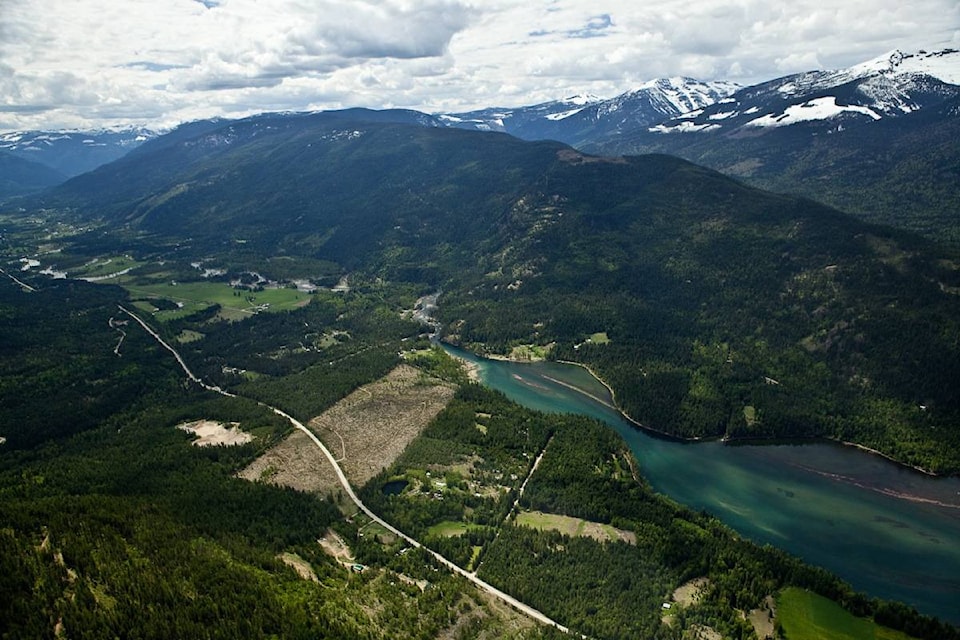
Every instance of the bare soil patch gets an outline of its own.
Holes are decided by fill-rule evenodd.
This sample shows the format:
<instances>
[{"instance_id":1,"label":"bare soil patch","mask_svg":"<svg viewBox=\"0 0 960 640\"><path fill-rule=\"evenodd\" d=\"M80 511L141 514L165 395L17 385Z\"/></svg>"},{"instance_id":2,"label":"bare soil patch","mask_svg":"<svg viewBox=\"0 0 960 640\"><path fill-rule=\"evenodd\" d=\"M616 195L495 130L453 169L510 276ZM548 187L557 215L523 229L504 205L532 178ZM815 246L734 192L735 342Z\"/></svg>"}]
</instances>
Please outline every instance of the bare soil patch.
<instances>
[{"instance_id":1,"label":"bare soil patch","mask_svg":"<svg viewBox=\"0 0 960 640\"><path fill-rule=\"evenodd\" d=\"M772 596L766 596L763 608L751 610L747 616L747 618L752 625L758 638L762 640L775 637L776 602Z\"/></svg>"},{"instance_id":2,"label":"bare soil patch","mask_svg":"<svg viewBox=\"0 0 960 640\"><path fill-rule=\"evenodd\" d=\"M324 443L338 461L354 486L361 486L395 460L405 448L447 404L454 394L454 387L433 379L426 379L419 370L407 365L401 365L380 380L361 387L309 422L308 426ZM318 447L302 431L295 431L239 473L239 477L249 480L266 482L312 493L336 492L341 488L334 470Z\"/></svg>"},{"instance_id":3,"label":"bare soil patch","mask_svg":"<svg viewBox=\"0 0 960 640\"><path fill-rule=\"evenodd\" d=\"M241 471L237 476L252 481L260 481L287 487L306 492L317 493L340 488L334 469L317 446L312 442L307 434L297 430L292 433Z\"/></svg>"},{"instance_id":4,"label":"bare soil patch","mask_svg":"<svg viewBox=\"0 0 960 640\"><path fill-rule=\"evenodd\" d=\"M325 534L318 542L325 553L331 556L340 562L349 565L354 563L354 557L349 547L346 543L338 534L331 530L327 530Z\"/></svg>"},{"instance_id":5,"label":"bare soil patch","mask_svg":"<svg viewBox=\"0 0 960 640\"><path fill-rule=\"evenodd\" d=\"M239 429L239 423L232 423L228 426L223 423L209 420L198 420L193 422L180 424L176 428L197 435L192 444L196 446L212 446L221 445L230 446L244 444L252 441L254 436Z\"/></svg>"},{"instance_id":6,"label":"bare soil patch","mask_svg":"<svg viewBox=\"0 0 960 640\"><path fill-rule=\"evenodd\" d=\"M685 607L697 604L700 600L709 584L709 579L705 577L700 577L691 580L678 587L673 593L672 597L675 602Z\"/></svg>"},{"instance_id":7,"label":"bare soil patch","mask_svg":"<svg viewBox=\"0 0 960 640\"><path fill-rule=\"evenodd\" d=\"M309 563L297 554L286 552L279 555L278 558L283 562L294 569L304 580L309 580L315 582L319 582L319 580Z\"/></svg>"},{"instance_id":8,"label":"bare soil patch","mask_svg":"<svg viewBox=\"0 0 960 640\"><path fill-rule=\"evenodd\" d=\"M308 427L317 434L338 460L345 474L355 486L362 486L383 469L392 464L407 446L447 404L454 394L454 387L434 379L427 378L418 370L408 365L400 365L382 379L359 388L325 412L308 423Z\"/></svg>"}]
</instances>

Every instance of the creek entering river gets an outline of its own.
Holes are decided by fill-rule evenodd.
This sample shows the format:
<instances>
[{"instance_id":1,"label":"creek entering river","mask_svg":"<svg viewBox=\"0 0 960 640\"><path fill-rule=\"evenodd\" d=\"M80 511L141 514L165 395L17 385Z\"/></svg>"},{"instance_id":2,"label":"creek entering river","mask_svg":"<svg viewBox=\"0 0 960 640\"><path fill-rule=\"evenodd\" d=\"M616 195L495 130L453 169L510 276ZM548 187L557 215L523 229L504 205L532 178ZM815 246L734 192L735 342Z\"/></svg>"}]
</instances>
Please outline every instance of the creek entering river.
<instances>
[{"instance_id":1,"label":"creek entering river","mask_svg":"<svg viewBox=\"0 0 960 640\"><path fill-rule=\"evenodd\" d=\"M693 509L706 510L746 537L775 546L831 571L868 595L906 602L925 613L960 625L960 478L933 478L857 449L828 443L794 445L730 446L715 441L690 444L656 438L630 424L612 405L609 391L583 367L554 363L521 363L484 359L445 344L446 351L475 365L484 384L498 390L523 406L543 411L573 413L589 416L609 424L628 442L652 488Z\"/></svg>"}]
</instances>

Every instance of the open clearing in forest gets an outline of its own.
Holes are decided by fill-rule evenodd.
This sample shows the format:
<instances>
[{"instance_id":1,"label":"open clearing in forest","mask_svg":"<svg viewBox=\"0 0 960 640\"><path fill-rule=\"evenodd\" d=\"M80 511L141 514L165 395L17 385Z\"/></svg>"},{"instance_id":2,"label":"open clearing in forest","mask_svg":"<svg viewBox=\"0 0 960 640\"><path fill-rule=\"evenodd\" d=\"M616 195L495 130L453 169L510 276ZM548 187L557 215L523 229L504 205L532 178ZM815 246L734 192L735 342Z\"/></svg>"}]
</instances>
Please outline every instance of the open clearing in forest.
<instances>
[{"instance_id":1,"label":"open clearing in forest","mask_svg":"<svg viewBox=\"0 0 960 640\"><path fill-rule=\"evenodd\" d=\"M309 436L297 429L253 462L239 473L239 477L253 481L262 481L306 492L317 493L340 488L336 473L319 448L310 440Z\"/></svg>"},{"instance_id":2,"label":"open clearing in forest","mask_svg":"<svg viewBox=\"0 0 960 640\"><path fill-rule=\"evenodd\" d=\"M418 370L408 365L400 365L381 379L359 388L319 416L310 421L307 426L318 435L334 456L353 485L362 486L382 470L392 464L406 448L447 404L454 395L454 387L434 379L427 378Z\"/></svg>"},{"instance_id":3,"label":"open clearing in forest","mask_svg":"<svg viewBox=\"0 0 960 640\"><path fill-rule=\"evenodd\" d=\"M315 582L319 582L318 577L308 562L298 555L294 553L284 552L277 557L283 562L294 569L298 573L302 579Z\"/></svg>"},{"instance_id":4,"label":"open clearing in forest","mask_svg":"<svg viewBox=\"0 0 960 640\"><path fill-rule=\"evenodd\" d=\"M685 607L691 606L698 603L709 584L709 579L705 577L700 577L691 580L678 587L673 593L672 598L675 602Z\"/></svg>"},{"instance_id":5,"label":"open clearing in forest","mask_svg":"<svg viewBox=\"0 0 960 640\"><path fill-rule=\"evenodd\" d=\"M775 624L776 616L776 602L772 596L767 596L761 608L751 610L747 616L748 621L751 623L758 638L764 640L768 638L774 638L776 634Z\"/></svg>"},{"instance_id":6,"label":"open clearing in forest","mask_svg":"<svg viewBox=\"0 0 960 640\"><path fill-rule=\"evenodd\" d=\"M178 429L194 434L196 438L191 443L195 446L211 446L222 445L229 446L243 444L253 441L253 436L239 429L239 423L231 423L229 427L220 422L205 420L198 420L193 422L177 425Z\"/></svg>"},{"instance_id":7,"label":"open clearing in forest","mask_svg":"<svg viewBox=\"0 0 960 640\"><path fill-rule=\"evenodd\" d=\"M383 468L392 464L404 449L446 405L455 393L453 387L433 379L426 379L420 371L407 365L400 365L381 379L359 388L309 423L308 427L319 436L340 464L344 472L355 487L362 486ZM262 481L314 493L336 492L341 488L334 470L322 453L302 431L295 431L237 474L242 478L253 481Z\"/></svg>"},{"instance_id":8,"label":"open clearing in forest","mask_svg":"<svg viewBox=\"0 0 960 640\"><path fill-rule=\"evenodd\" d=\"M312 299L313 295L289 288L273 288L254 291L235 289L227 283L219 282L176 282L168 281L163 283L121 283L134 297L147 298L138 302L136 306L154 315L158 320L167 321L206 309L214 304L219 304L224 311L242 318L261 311L271 312L291 310L306 304ZM148 307L150 298L160 300L168 300L181 305L178 309L162 310Z\"/></svg>"},{"instance_id":9,"label":"open clearing in forest","mask_svg":"<svg viewBox=\"0 0 960 640\"><path fill-rule=\"evenodd\" d=\"M562 515L544 513L539 511L520 512L516 518L516 524L542 530L554 530L571 537L589 537L601 542L610 542L619 540L636 546L636 535L632 532L618 529L613 526Z\"/></svg>"},{"instance_id":10,"label":"open clearing in forest","mask_svg":"<svg viewBox=\"0 0 960 640\"><path fill-rule=\"evenodd\" d=\"M777 600L777 614L786 635L792 640L811 640L825 638L840 640L853 640L863 638L875 638L879 640L910 640L906 634L878 625L870 619L859 618L841 608L839 604L817 594L795 587L790 587L783 590Z\"/></svg>"}]
</instances>

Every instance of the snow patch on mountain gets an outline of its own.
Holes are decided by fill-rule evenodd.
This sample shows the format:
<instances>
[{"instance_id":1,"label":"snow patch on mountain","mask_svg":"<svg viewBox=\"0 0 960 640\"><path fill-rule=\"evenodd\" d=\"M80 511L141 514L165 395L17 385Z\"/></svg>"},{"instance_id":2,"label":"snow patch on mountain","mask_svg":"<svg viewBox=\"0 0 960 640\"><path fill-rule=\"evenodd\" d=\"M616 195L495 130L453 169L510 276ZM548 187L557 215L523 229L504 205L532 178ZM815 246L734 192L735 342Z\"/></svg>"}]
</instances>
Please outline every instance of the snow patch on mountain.
<instances>
[{"instance_id":1,"label":"snow patch on mountain","mask_svg":"<svg viewBox=\"0 0 960 640\"><path fill-rule=\"evenodd\" d=\"M45 131L24 131L0 133L0 151L41 163L68 176L79 174L116 159L158 134L153 131L142 128Z\"/></svg>"},{"instance_id":2,"label":"snow patch on mountain","mask_svg":"<svg viewBox=\"0 0 960 640\"><path fill-rule=\"evenodd\" d=\"M582 107L577 109L575 109L563 112L551 113L546 115L545 118L552 121L555 121L564 119L574 115L582 111Z\"/></svg>"},{"instance_id":3,"label":"snow patch on mountain","mask_svg":"<svg viewBox=\"0 0 960 640\"><path fill-rule=\"evenodd\" d=\"M735 83L722 81L714 82L702 82L688 77L672 77L652 80L642 85L638 89L624 94L621 98L637 97L642 94L650 95L651 102L657 103L663 112L677 114L688 112L713 104L735 92L742 87Z\"/></svg>"},{"instance_id":4,"label":"snow patch on mountain","mask_svg":"<svg viewBox=\"0 0 960 640\"><path fill-rule=\"evenodd\" d=\"M688 121L682 121L675 125L668 125L662 124L649 128L649 131L657 133L689 133L721 129L720 125L716 124L698 124Z\"/></svg>"},{"instance_id":5,"label":"snow patch on mountain","mask_svg":"<svg viewBox=\"0 0 960 640\"><path fill-rule=\"evenodd\" d=\"M782 114L768 114L747 122L745 126L764 127L775 127L791 125L799 122L829 119L847 113L851 113L869 116L874 120L880 120L881 116L872 109L855 105L839 105L836 98L831 96L811 100L801 104L788 106Z\"/></svg>"},{"instance_id":6,"label":"snow patch on mountain","mask_svg":"<svg viewBox=\"0 0 960 640\"><path fill-rule=\"evenodd\" d=\"M911 74L924 74L938 79L949 84L960 85L960 50L948 49L930 52L923 50L913 53L906 53L897 49L860 64L851 67L848 71L852 77L862 77L876 73L888 75Z\"/></svg>"},{"instance_id":7,"label":"snow patch on mountain","mask_svg":"<svg viewBox=\"0 0 960 640\"><path fill-rule=\"evenodd\" d=\"M739 111L733 110L735 111L728 111L711 114L712 115L708 116L710 120L721 120L730 118L739 115Z\"/></svg>"}]
</instances>

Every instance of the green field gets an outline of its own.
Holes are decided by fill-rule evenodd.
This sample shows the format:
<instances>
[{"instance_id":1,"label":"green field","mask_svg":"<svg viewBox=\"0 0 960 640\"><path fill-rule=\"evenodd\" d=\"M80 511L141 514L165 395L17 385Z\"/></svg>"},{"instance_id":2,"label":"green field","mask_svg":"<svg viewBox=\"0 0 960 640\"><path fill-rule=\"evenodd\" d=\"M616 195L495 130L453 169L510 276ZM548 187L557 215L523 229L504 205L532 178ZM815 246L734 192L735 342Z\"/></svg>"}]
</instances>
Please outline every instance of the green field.
<instances>
[{"instance_id":1,"label":"green field","mask_svg":"<svg viewBox=\"0 0 960 640\"><path fill-rule=\"evenodd\" d=\"M123 284L133 297L163 299L183 304L180 309L157 311L154 316L160 320L168 320L202 310L214 304L219 304L225 312L225 317L235 319L263 311L273 312L291 310L307 304L312 298L311 294L288 288L268 289L254 292L235 289L228 284L215 282L169 282L162 284Z\"/></svg>"},{"instance_id":2,"label":"green field","mask_svg":"<svg viewBox=\"0 0 960 640\"><path fill-rule=\"evenodd\" d=\"M878 625L871 620L863 618L857 618L834 602L811 592L797 588L788 588L781 593L777 602L777 616L787 638L793 640L911 640L910 636Z\"/></svg>"},{"instance_id":3,"label":"green field","mask_svg":"<svg viewBox=\"0 0 960 640\"><path fill-rule=\"evenodd\" d=\"M562 515L542 513L543 512L519 512L516 517L516 524L519 526L525 526L540 530L555 530L572 537L579 535L583 526L584 521L580 519Z\"/></svg>"},{"instance_id":4,"label":"green field","mask_svg":"<svg viewBox=\"0 0 960 640\"><path fill-rule=\"evenodd\" d=\"M471 525L462 522L446 521L442 521L428 528L428 535L432 536L451 537L459 536L465 533L472 528Z\"/></svg>"},{"instance_id":5,"label":"green field","mask_svg":"<svg viewBox=\"0 0 960 640\"><path fill-rule=\"evenodd\" d=\"M592 344L609 344L610 340L606 332L599 332L593 334L587 338L586 342Z\"/></svg>"},{"instance_id":6,"label":"green field","mask_svg":"<svg viewBox=\"0 0 960 640\"><path fill-rule=\"evenodd\" d=\"M100 258L93 260L82 267L73 271L72 276L84 278L103 278L142 266L144 263L135 260L128 256L115 256L107 258Z\"/></svg>"},{"instance_id":7,"label":"green field","mask_svg":"<svg viewBox=\"0 0 960 640\"><path fill-rule=\"evenodd\" d=\"M523 361L537 361L545 359L552 349L552 345L523 344L515 346L511 349L510 356L511 359Z\"/></svg>"}]
</instances>

